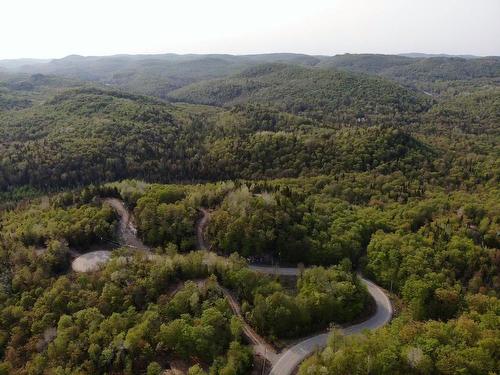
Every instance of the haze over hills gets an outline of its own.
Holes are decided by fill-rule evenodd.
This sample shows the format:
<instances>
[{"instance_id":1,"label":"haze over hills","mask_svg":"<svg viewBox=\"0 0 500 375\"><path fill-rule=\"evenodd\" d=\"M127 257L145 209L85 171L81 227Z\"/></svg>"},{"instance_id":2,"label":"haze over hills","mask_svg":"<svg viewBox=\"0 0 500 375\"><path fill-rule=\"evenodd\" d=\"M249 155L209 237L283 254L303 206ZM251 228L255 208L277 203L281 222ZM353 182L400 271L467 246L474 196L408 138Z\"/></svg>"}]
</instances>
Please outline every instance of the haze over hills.
<instances>
[{"instance_id":1,"label":"haze over hills","mask_svg":"<svg viewBox=\"0 0 500 375\"><path fill-rule=\"evenodd\" d=\"M456 55L450 54L439 54L419 53L402 53L397 55L402 56L414 58L422 58L443 57L453 57L469 59L480 58L485 56L479 56L468 54L460 54Z\"/></svg>"},{"instance_id":2,"label":"haze over hills","mask_svg":"<svg viewBox=\"0 0 500 375\"><path fill-rule=\"evenodd\" d=\"M339 55L322 61L320 65L324 67L330 67L380 75L397 81L405 84L409 84L417 86L424 84L432 84L438 81L467 81L484 78L492 78L496 79L500 74L500 57L485 57L474 59L467 59L456 57L436 57L412 58L403 56L385 55L353 55L347 54L345 55Z\"/></svg>"},{"instance_id":3,"label":"haze over hills","mask_svg":"<svg viewBox=\"0 0 500 375\"><path fill-rule=\"evenodd\" d=\"M377 374L492 374L498 372L500 234L500 57L407 56L374 54L317 56L299 54L231 55L163 55L70 56L50 61L27 60L0 62L0 375L53 374L127 374L158 375L174 369L188 375L249 375L267 369L278 375L308 375L362 373ZM324 330L342 325L328 341ZM361 336L344 337L365 328ZM299 343L289 350L289 339Z\"/></svg>"},{"instance_id":4,"label":"haze over hills","mask_svg":"<svg viewBox=\"0 0 500 375\"><path fill-rule=\"evenodd\" d=\"M162 55L120 55L105 57L86 57L75 55L32 65L19 64L15 65L11 62L4 65L0 60L0 67L8 68L15 66L17 72L51 74L63 75L69 77L115 85L130 89L139 89L148 94L156 94L163 97L166 92L200 80L220 77L236 73L244 69L258 64L279 62L312 65L319 63L319 59L311 56L295 54L277 54L238 56L228 55L186 55L164 54Z\"/></svg>"},{"instance_id":5,"label":"haze over hills","mask_svg":"<svg viewBox=\"0 0 500 375\"><path fill-rule=\"evenodd\" d=\"M0 60L0 70L8 70L17 71L23 69L23 67L28 67L33 65L49 63L52 59L39 59L23 58L21 59L6 59Z\"/></svg>"},{"instance_id":6,"label":"haze over hills","mask_svg":"<svg viewBox=\"0 0 500 375\"><path fill-rule=\"evenodd\" d=\"M435 81L450 80L458 81L497 77L500 70L500 57L488 57L473 59L467 59L455 57L434 57L414 58L396 55L354 54L337 55L332 57L324 56L311 56L299 54L276 53L278 54L248 55L179 55L174 54L152 55L121 55L100 57L96 56L86 57L74 55L65 58L48 61L39 61L35 64L26 64L25 60L0 62L0 67L5 70L31 74L39 73L46 74L53 74L120 87L145 94L166 98L169 92L187 85L205 80L226 77L240 73L249 68L260 64L279 63L312 67L342 69L361 73L376 74L395 80L403 84L432 90Z\"/></svg>"}]
</instances>

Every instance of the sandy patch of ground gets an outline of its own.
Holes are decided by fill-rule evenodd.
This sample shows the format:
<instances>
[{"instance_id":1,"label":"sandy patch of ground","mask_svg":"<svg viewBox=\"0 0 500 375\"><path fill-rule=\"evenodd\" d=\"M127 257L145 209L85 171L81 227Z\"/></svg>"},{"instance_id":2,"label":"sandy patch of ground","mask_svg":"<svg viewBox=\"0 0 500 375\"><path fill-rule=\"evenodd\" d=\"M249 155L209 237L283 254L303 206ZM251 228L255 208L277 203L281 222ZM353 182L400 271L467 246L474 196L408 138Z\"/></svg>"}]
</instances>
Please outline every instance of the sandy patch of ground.
<instances>
[{"instance_id":1,"label":"sandy patch of ground","mask_svg":"<svg viewBox=\"0 0 500 375\"><path fill-rule=\"evenodd\" d=\"M108 261L111 255L111 251L103 250L98 250L100 251L95 251L84 254L76 258L72 263L72 269L76 272L91 272L97 270L100 266Z\"/></svg>"}]
</instances>

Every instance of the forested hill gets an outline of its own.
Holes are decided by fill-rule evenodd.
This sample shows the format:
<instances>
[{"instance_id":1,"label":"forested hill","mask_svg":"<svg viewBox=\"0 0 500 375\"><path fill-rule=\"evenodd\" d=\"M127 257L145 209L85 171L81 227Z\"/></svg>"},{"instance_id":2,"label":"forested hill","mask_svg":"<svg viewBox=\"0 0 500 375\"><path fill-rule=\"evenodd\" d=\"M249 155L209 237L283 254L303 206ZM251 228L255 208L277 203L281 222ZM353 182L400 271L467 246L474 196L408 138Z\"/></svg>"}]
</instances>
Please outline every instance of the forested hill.
<instances>
[{"instance_id":1,"label":"forested hill","mask_svg":"<svg viewBox=\"0 0 500 375\"><path fill-rule=\"evenodd\" d=\"M206 107L167 104L151 98L95 88L85 88L66 91L39 104L23 109L0 112L0 148L2 156L0 163L0 186L3 190L13 186L26 185L48 188L95 183L129 177L134 177L154 181L212 180L230 178L250 178L289 177L356 170L361 171L376 168L383 170L401 169L432 156L425 147L401 130L379 127L334 130L305 118L258 107L244 107L228 110Z\"/></svg>"},{"instance_id":2,"label":"forested hill","mask_svg":"<svg viewBox=\"0 0 500 375\"><path fill-rule=\"evenodd\" d=\"M71 57L53 62L32 62L31 73L14 61L0 78L0 375L53 374L161 374L180 363L189 375L223 374L246 375L262 367L260 361L252 367L252 352L243 339L243 322L268 341L283 347L302 335L308 338L330 326L362 322L372 310L357 271L390 293L396 315L387 327L349 339L335 330L325 351L315 353L298 369L300 375L347 374L497 374L500 367L500 235L500 78L494 58L464 60L452 58L415 59L398 56L343 57L345 67L321 67L329 57L277 54L261 56L118 56L106 58ZM295 287L277 275L267 278L248 269L246 262L298 267L300 273ZM71 271L70 260L97 262L110 260L85 275ZM134 242L150 247L151 253L113 246ZM227 259L203 252L183 253L199 248L202 241ZM219 285L231 292L241 308L230 308Z\"/></svg>"},{"instance_id":3,"label":"forested hill","mask_svg":"<svg viewBox=\"0 0 500 375\"><path fill-rule=\"evenodd\" d=\"M426 114L426 118L430 121L435 121L441 124L446 124L447 127L456 126L469 133L498 135L500 120L500 89L496 88L486 88L481 90L476 90L473 92L460 92L448 99L438 103Z\"/></svg>"},{"instance_id":4,"label":"forested hill","mask_svg":"<svg viewBox=\"0 0 500 375\"><path fill-rule=\"evenodd\" d=\"M431 92L435 95L445 94L450 87L458 87L461 91L473 88L499 84L500 70L500 57L467 58L453 57L424 57L416 58L394 55L360 54L345 54L323 59L318 65L318 67L339 69L349 71L378 75L401 83L408 86Z\"/></svg>"},{"instance_id":5,"label":"forested hill","mask_svg":"<svg viewBox=\"0 0 500 375\"><path fill-rule=\"evenodd\" d=\"M231 77L257 65L279 63L325 69L338 69L381 76L407 85L438 94L443 90L441 82L458 81L473 81L480 85L497 80L500 75L500 57L468 58L445 56L435 56L431 57L370 54L350 54L330 56L312 56L300 54L276 53L275 54L245 55L240 56L219 54L205 55L178 55L174 54L152 55L136 55L92 56L86 57L74 55L49 61L23 60L0 60L0 70L37 74L50 74L113 86L143 94L164 98L172 91L190 84L206 80ZM439 83L436 88L435 81Z\"/></svg>"},{"instance_id":6,"label":"forested hill","mask_svg":"<svg viewBox=\"0 0 500 375\"><path fill-rule=\"evenodd\" d=\"M278 62L305 65L316 65L320 60L316 57L299 54L276 53L274 54L238 56L228 55L178 55L174 54L146 55L91 56L87 57L75 55L49 61L32 62L21 60L16 65L15 61L0 61L0 70L4 69L31 74L37 73L62 76L114 86L140 93L165 98L168 92L194 82L231 75L258 64Z\"/></svg>"},{"instance_id":7,"label":"forested hill","mask_svg":"<svg viewBox=\"0 0 500 375\"><path fill-rule=\"evenodd\" d=\"M361 54L359 55L353 54L345 54L323 59L318 66L340 68L357 72L378 74L392 78L396 78L403 79L407 81L416 80L462 80L480 78L492 78L500 76L500 57L487 57L472 59L468 59L457 57L444 57L412 58L403 56L393 55Z\"/></svg>"},{"instance_id":8,"label":"forested hill","mask_svg":"<svg viewBox=\"0 0 500 375\"><path fill-rule=\"evenodd\" d=\"M22 109L44 101L49 97L60 91L65 89L86 86L80 81L53 75L49 76L40 74L29 75L20 73L18 74L0 73L0 111Z\"/></svg>"},{"instance_id":9,"label":"forested hill","mask_svg":"<svg viewBox=\"0 0 500 375\"><path fill-rule=\"evenodd\" d=\"M169 104L157 96L141 96L145 76L162 86L163 81L147 74L138 81L125 80L134 88L122 91L98 82L82 81L57 75L6 73L0 74L0 189L9 190L26 185L49 189L130 178L161 182L184 181L201 181L238 178L251 179L310 176L358 171L374 171L383 175L398 170L416 177L423 170L431 174L443 169L449 161L438 162L444 156L464 157L462 168L470 171L472 158L489 166L498 134L500 93L495 78L487 79L485 87L472 80L465 86L464 81L439 81L448 94L433 98L404 87L399 83L378 76L316 67L327 58L288 54L260 56L192 55L186 56L166 55L155 60L139 56L104 58L83 58L74 56L48 65L81 69L85 60L89 70L98 75L104 72L92 66L106 63L108 73L122 69L124 61L153 64L159 71L185 82L182 71L189 73L189 80L204 80L165 94L172 100L211 105L173 103ZM238 70L228 78L208 79L210 66L227 76L228 70L218 70L221 62ZM389 58L402 65L412 58L393 56ZM491 168L481 171L477 167L473 174L491 173ZM133 68L134 75L143 70ZM179 70L168 70L175 65ZM460 156L460 150L469 150ZM49 66L42 63L32 66Z\"/></svg>"},{"instance_id":10,"label":"forested hill","mask_svg":"<svg viewBox=\"0 0 500 375\"><path fill-rule=\"evenodd\" d=\"M420 59L413 58L397 55L369 54L342 54L323 59L318 66L325 68L329 68L331 67L356 72L360 73L379 74L389 69L397 67L402 67L410 65L419 61Z\"/></svg>"},{"instance_id":11,"label":"forested hill","mask_svg":"<svg viewBox=\"0 0 500 375\"><path fill-rule=\"evenodd\" d=\"M331 117L348 122L358 119L397 121L413 121L417 114L429 108L431 102L423 96L384 79L370 76L332 70L327 70L282 64L265 64L250 68L241 73L225 79L206 81L190 85L174 91L168 95L171 100L222 106L243 103L269 104L285 111L299 114L304 113L314 117Z\"/></svg>"}]
</instances>

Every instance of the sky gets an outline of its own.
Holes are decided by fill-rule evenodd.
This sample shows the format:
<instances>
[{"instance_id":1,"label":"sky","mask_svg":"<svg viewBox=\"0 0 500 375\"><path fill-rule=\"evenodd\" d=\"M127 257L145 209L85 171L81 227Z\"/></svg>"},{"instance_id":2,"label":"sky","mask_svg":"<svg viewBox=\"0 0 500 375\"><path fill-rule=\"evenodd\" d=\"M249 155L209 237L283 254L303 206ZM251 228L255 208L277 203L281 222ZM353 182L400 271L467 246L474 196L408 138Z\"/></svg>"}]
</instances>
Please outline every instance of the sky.
<instances>
[{"instance_id":1,"label":"sky","mask_svg":"<svg viewBox=\"0 0 500 375\"><path fill-rule=\"evenodd\" d=\"M287 52L328 55L343 53L383 53L390 54L414 52L486 55L500 55L500 0L243 0L16 0L0 0L0 59L21 58L59 58L72 54L87 55L101 55L149 53L219 53L242 54Z\"/></svg>"}]
</instances>

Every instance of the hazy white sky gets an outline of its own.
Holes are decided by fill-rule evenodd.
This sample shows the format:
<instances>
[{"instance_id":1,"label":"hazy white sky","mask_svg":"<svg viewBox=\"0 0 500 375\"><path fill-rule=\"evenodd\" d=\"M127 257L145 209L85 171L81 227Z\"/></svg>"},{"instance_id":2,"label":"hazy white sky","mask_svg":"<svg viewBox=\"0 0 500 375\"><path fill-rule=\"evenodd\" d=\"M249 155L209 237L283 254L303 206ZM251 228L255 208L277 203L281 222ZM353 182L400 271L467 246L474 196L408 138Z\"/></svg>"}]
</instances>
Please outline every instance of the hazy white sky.
<instances>
[{"instance_id":1,"label":"hazy white sky","mask_svg":"<svg viewBox=\"0 0 500 375\"><path fill-rule=\"evenodd\" d=\"M313 54L360 53L392 53L415 52L490 55L500 55L500 0L244 0L0 0L0 58L35 57L39 58L62 57L70 54L93 55L108 55L120 53L229 53L236 54L278 52L293 52Z\"/></svg>"}]
</instances>

